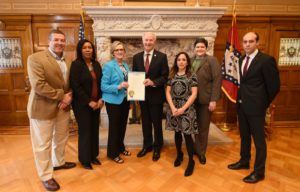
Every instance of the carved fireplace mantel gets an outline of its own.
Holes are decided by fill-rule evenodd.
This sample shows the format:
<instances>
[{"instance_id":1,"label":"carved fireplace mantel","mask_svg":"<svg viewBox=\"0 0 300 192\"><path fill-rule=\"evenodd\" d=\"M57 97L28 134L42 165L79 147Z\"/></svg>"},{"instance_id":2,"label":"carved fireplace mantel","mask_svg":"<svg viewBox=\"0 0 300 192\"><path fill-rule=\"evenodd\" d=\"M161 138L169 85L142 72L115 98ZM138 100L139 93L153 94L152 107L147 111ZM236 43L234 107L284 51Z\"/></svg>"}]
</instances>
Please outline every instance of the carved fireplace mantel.
<instances>
[{"instance_id":1,"label":"carved fireplace mantel","mask_svg":"<svg viewBox=\"0 0 300 192\"><path fill-rule=\"evenodd\" d=\"M97 52L97 56L101 64L110 59L110 48L112 38L125 39L124 43L128 45L131 42L126 42L127 39L141 38L142 34L147 31L151 31L156 33L158 39L172 39L173 41L158 47L164 50L170 50L167 46L172 47L171 50L178 51L179 49L174 49L174 46L178 47L182 50L187 49L187 45L179 45L182 43L191 45L193 40L197 37L205 37L209 43L208 53L213 54L213 48L218 26L217 21L224 13L225 8L219 7L145 7L109 6L84 6L83 8L87 14L94 20L93 29L94 35L96 42ZM131 51L126 49L128 57L137 51L137 48ZM170 56L169 61L172 61L172 55L177 55L174 53L167 53L168 57ZM182 41L174 43L174 38ZM190 50L185 51L190 52Z\"/></svg>"},{"instance_id":2,"label":"carved fireplace mantel","mask_svg":"<svg viewBox=\"0 0 300 192\"><path fill-rule=\"evenodd\" d=\"M217 21L224 13L225 8L197 7L123 7L111 7L85 6L86 13L94 20L93 30L95 36L107 36L122 37L127 36L136 37L136 36L140 37L143 32L148 31L155 31L158 37L198 37L199 35L207 37L215 37L218 28Z\"/></svg>"}]
</instances>

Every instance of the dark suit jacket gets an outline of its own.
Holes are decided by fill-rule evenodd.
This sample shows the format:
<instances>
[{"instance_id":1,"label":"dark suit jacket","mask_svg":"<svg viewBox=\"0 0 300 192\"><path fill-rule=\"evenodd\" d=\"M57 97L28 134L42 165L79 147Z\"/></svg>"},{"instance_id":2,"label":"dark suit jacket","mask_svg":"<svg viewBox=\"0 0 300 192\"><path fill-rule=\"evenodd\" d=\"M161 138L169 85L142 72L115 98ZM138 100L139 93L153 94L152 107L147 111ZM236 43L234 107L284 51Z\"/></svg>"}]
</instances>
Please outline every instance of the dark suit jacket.
<instances>
[{"instance_id":1,"label":"dark suit jacket","mask_svg":"<svg viewBox=\"0 0 300 192\"><path fill-rule=\"evenodd\" d=\"M81 105L89 105L87 104L91 101L92 87L92 77L90 72L87 66L83 61L79 60L76 60L72 62L72 63L70 71L70 85L73 92L73 104ZM97 99L100 99L102 96L100 85L102 74L102 70L100 64L97 62L93 62L92 64L96 75L98 88L98 94Z\"/></svg>"},{"instance_id":2,"label":"dark suit jacket","mask_svg":"<svg viewBox=\"0 0 300 192\"><path fill-rule=\"evenodd\" d=\"M240 70L240 86L238 90L238 100L242 100L242 106L246 114L251 115L265 115L266 110L277 94L280 89L280 84L279 73L277 67L276 62L274 58L259 51L253 59L248 69L247 73L243 78L241 69L243 58L244 60L245 56L242 57L239 62Z\"/></svg>"},{"instance_id":3,"label":"dark suit jacket","mask_svg":"<svg viewBox=\"0 0 300 192\"><path fill-rule=\"evenodd\" d=\"M219 100L221 97L221 82L222 78L221 73L221 67L215 57L207 55L205 55L203 59L203 63L198 69L196 73L197 77L198 85L198 94L197 99L200 104L209 104L209 102ZM191 62L192 64L195 58L191 58Z\"/></svg>"},{"instance_id":4,"label":"dark suit jacket","mask_svg":"<svg viewBox=\"0 0 300 192\"><path fill-rule=\"evenodd\" d=\"M167 81L169 73L169 70L167 58L166 54L162 53L158 51L154 50L150 65L150 67L148 72L145 77L150 79L154 82L155 86L153 87L149 87L151 86L146 87L145 100L152 104L160 104L164 102L165 100L165 92L164 87ZM133 71L140 71L145 72L144 61L144 51L133 56Z\"/></svg>"}]
</instances>

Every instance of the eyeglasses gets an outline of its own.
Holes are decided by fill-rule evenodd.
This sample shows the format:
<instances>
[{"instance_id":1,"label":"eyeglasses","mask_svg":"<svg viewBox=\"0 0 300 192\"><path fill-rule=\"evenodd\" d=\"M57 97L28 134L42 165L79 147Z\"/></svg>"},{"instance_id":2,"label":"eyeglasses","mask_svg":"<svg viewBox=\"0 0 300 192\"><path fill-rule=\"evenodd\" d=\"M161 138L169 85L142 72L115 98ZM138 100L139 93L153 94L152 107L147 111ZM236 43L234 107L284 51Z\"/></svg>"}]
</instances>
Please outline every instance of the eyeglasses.
<instances>
[{"instance_id":1,"label":"eyeglasses","mask_svg":"<svg viewBox=\"0 0 300 192\"><path fill-rule=\"evenodd\" d=\"M115 49L114 52L118 52L118 51L122 52L126 50L124 49Z\"/></svg>"}]
</instances>

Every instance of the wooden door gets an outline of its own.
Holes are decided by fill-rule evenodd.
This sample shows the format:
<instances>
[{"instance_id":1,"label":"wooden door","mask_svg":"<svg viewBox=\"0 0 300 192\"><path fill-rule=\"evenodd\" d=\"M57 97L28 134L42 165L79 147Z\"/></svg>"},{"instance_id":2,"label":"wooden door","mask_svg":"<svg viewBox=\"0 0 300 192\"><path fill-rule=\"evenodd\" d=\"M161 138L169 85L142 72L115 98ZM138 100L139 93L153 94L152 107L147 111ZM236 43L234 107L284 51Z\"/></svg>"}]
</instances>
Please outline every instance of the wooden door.
<instances>
[{"instance_id":1,"label":"wooden door","mask_svg":"<svg viewBox=\"0 0 300 192\"><path fill-rule=\"evenodd\" d=\"M27 107L27 103L29 91L28 83L26 83L26 78L27 58L31 51L31 47L29 27L12 27L8 25L1 28L0 31L0 97L0 126L13 126L28 125Z\"/></svg>"},{"instance_id":2,"label":"wooden door","mask_svg":"<svg viewBox=\"0 0 300 192\"><path fill-rule=\"evenodd\" d=\"M300 48L299 44L300 36L300 30L288 30L284 29L282 30L276 30L274 37L275 41L274 44L274 55L277 59L280 72L281 86L279 95L275 98L274 104L276 105L275 120L280 121L296 121L300 122L300 78ZM288 58L288 61L283 64L280 63L280 54L287 54L291 48L295 49L295 53L281 58ZM282 44L283 38L289 42L285 44ZM293 43L294 40L297 43Z\"/></svg>"}]
</instances>

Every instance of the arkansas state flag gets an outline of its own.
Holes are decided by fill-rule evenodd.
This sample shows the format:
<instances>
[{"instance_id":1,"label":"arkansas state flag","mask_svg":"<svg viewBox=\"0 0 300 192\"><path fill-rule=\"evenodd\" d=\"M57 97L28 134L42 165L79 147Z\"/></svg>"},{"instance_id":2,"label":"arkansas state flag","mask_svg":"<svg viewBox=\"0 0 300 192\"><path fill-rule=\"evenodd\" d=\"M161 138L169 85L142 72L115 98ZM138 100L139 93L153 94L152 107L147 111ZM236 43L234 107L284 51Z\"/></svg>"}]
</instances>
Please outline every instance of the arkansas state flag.
<instances>
[{"instance_id":1,"label":"arkansas state flag","mask_svg":"<svg viewBox=\"0 0 300 192\"><path fill-rule=\"evenodd\" d=\"M236 22L236 18L235 13L233 16L231 29L228 35L228 39L226 44L226 48L222 64L222 78L223 76L222 85L222 89L223 91L230 101L236 103L237 95L237 90L240 82L239 75L239 59L241 56L239 40L237 30Z\"/></svg>"}]
</instances>

